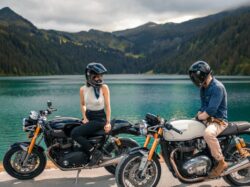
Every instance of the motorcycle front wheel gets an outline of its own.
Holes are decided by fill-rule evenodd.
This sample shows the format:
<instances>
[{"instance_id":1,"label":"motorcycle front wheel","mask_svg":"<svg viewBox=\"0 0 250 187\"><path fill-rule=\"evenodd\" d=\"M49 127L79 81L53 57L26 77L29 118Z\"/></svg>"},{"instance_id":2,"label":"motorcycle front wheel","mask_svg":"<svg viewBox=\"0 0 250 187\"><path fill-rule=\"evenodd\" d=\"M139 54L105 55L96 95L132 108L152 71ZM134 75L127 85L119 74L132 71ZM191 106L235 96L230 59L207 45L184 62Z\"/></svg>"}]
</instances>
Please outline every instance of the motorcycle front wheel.
<instances>
[{"instance_id":1,"label":"motorcycle front wheel","mask_svg":"<svg viewBox=\"0 0 250 187\"><path fill-rule=\"evenodd\" d=\"M141 187L139 186L148 187L156 187L159 181L161 174L161 168L160 163L157 157L154 155L152 159L148 164L144 175L142 175L142 173L139 169L140 164L143 157L142 154L137 152L138 153L131 154L125 157L120 163L117 168L116 173L116 181L118 186L125 187L132 187L130 186L137 187Z\"/></svg>"},{"instance_id":2,"label":"motorcycle front wheel","mask_svg":"<svg viewBox=\"0 0 250 187\"><path fill-rule=\"evenodd\" d=\"M13 147L6 153L3 160L3 164L4 168L8 174L15 178L22 180L26 180L31 179L37 176L41 173L42 173L46 165L46 157L44 153L37 150L38 149L33 149L33 150L27 161L27 162L24 166L23 161L27 154L27 152L23 150L19 147Z\"/></svg>"}]
</instances>

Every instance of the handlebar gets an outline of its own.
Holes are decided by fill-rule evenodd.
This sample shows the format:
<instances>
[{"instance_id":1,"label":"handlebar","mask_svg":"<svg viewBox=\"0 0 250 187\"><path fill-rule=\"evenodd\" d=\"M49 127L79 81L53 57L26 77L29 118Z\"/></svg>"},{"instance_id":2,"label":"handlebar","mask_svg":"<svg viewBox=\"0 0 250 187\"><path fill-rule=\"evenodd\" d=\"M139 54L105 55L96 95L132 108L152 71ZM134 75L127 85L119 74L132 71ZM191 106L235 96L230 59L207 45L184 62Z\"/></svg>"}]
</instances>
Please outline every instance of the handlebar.
<instances>
[{"instance_id":1,"label":"handlebar","mask_svg":"<svg viewBox=\"0 0 250 187\"><path fill-rule=\"evenodd\" d=\"M57 111L57 109L53 108L49 108L46 110L42 110L40 111L40 115L44 115L43 116L45 115L46 116L50 114L54 111Z\"/></svg>"},{"instance_id":2,"label":"handlebar","mask_svg":"<svg viewBox=\"0 0 250 187\"><path fill-rule=\"evenodd\" d=\"M184 134L183 133L181 130L177 129L170 124L168 123L167 122L164 126L166 129L175 131L176 132L180 134Z\"/></svg>"},{"instance_id":3,"label":"handlebar","mask_svg":"<svg viewBox=\"0 0 250 187\"><path fill-rule=\"evenodd\" d=\"M58 110L55 108L49 108L51 112L56 111Z\"/></svg>"}]
</instances>

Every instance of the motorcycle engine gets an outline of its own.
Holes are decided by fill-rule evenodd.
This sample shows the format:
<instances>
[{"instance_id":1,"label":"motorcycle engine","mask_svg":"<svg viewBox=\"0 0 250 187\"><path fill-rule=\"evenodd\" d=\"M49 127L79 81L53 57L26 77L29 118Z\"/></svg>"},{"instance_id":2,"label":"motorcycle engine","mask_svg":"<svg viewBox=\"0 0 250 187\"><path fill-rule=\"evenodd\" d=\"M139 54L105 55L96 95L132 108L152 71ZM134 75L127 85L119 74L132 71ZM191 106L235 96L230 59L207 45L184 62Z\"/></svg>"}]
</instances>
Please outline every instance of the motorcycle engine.
<instances>
[{"instance_id":1,"label":"motorcycle engine","mask_svg":"<svg viewBox=\"0 0 250 187\"><path fill-rule=\"evenodd\" d=\"M60 146L52 149L51 154L52 157L57 163L59 165L63 168L69 168L82 167L82 166L87 164L88 160L88 156L81 150L81 146L74 141L70 138L57 138L52 142L55 144L59 144Z\"/></svg>"},{"instance_id":2,"label":"motorcycle engine","mask_svg":"<svg viewBox=\"0 0 250 187\"><path fill-rule=\"evenodd\" d=\"M212 162L210 158L204 155L199 155L201 156L198 156L188 160L189 161L184 162L183 166L183 170L185 174L185 175L190 176L194 175L201 176L206 175L210 170L212 166Z\"/></svg>"},{"instance_id":3,"label":"motorcycle engine","mask_svg":"<svg viewBox=\"0 0 250 187\"><path fill-rule=\"evenodd\" d=\"M77 152L70 152L61 156L59 160L58 159L58 164L64 168L70 168L81 167L88 163L88 157L84 152L80 151L75 151Z\"/></svg>"}]
</instances>

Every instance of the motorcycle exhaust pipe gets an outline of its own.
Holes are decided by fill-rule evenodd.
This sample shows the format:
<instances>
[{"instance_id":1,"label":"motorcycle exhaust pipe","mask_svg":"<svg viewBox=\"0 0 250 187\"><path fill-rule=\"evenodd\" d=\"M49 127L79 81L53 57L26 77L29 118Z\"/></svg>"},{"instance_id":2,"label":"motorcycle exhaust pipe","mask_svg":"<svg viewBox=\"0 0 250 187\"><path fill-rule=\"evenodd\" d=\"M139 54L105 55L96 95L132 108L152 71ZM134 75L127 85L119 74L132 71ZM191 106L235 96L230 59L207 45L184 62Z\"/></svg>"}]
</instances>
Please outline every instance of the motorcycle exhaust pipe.
<instances>
[{"instance_id":1,"label":"motorcycle exhaust pipe","mask_svg":"<svg viewBox=\"0 0 250 187\"><path fill-rule=\"evenodd\" d=\"M222 173L221 176L224 176L230 174L234 172L236 172L240 170L245 169L249 167L250 167L250 157L248 157L244 159L238 163L232 166L231 166Z\"/></svg>"},{"instance_id":2,"label":"motorcycle exhaust pipe","mask_svg":"<svg viewBox=\"0 0 250 187\"><path fill-rule=\"evenodd\" d=\"M103 167L111 165L113 165L117 164L123 159L124 155L120 155L122 156L119 156L109 160L107 160L99 164L99 167Z\"/></svg>"}]
</instances>

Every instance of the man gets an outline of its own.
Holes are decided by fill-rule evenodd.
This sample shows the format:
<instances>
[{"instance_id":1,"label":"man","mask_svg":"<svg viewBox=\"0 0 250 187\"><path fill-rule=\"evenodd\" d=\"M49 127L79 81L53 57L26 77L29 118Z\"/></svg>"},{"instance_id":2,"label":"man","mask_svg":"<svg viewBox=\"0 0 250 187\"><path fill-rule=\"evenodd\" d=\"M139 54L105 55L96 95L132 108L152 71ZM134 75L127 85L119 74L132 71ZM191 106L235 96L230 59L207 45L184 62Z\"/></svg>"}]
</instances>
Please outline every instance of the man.
<instances>
[{"instance_id":1,"label":"man","mask_svg":"<svg viewBox=\"0 0 250 187\"><path fill-rule=\"evenodd\" d=\"M194 84L200 88L201 106L200 110L198 111L197 116L198 120L205 121L207 125L207 127L204 133L204 138L210 149L212 156L218 161L218 165L215 167L213 169L209 175L210 178L218 177L228 166L224 159L220 145L218 139L216 138L219 134L225 130L228 124L227 121L227 93L225 88L223 84L212 76L212 72L210 66L206 62L202 61L198 61L190 66L189 70L189 74L190 78Z\"/></svg>"}]
</instances>

